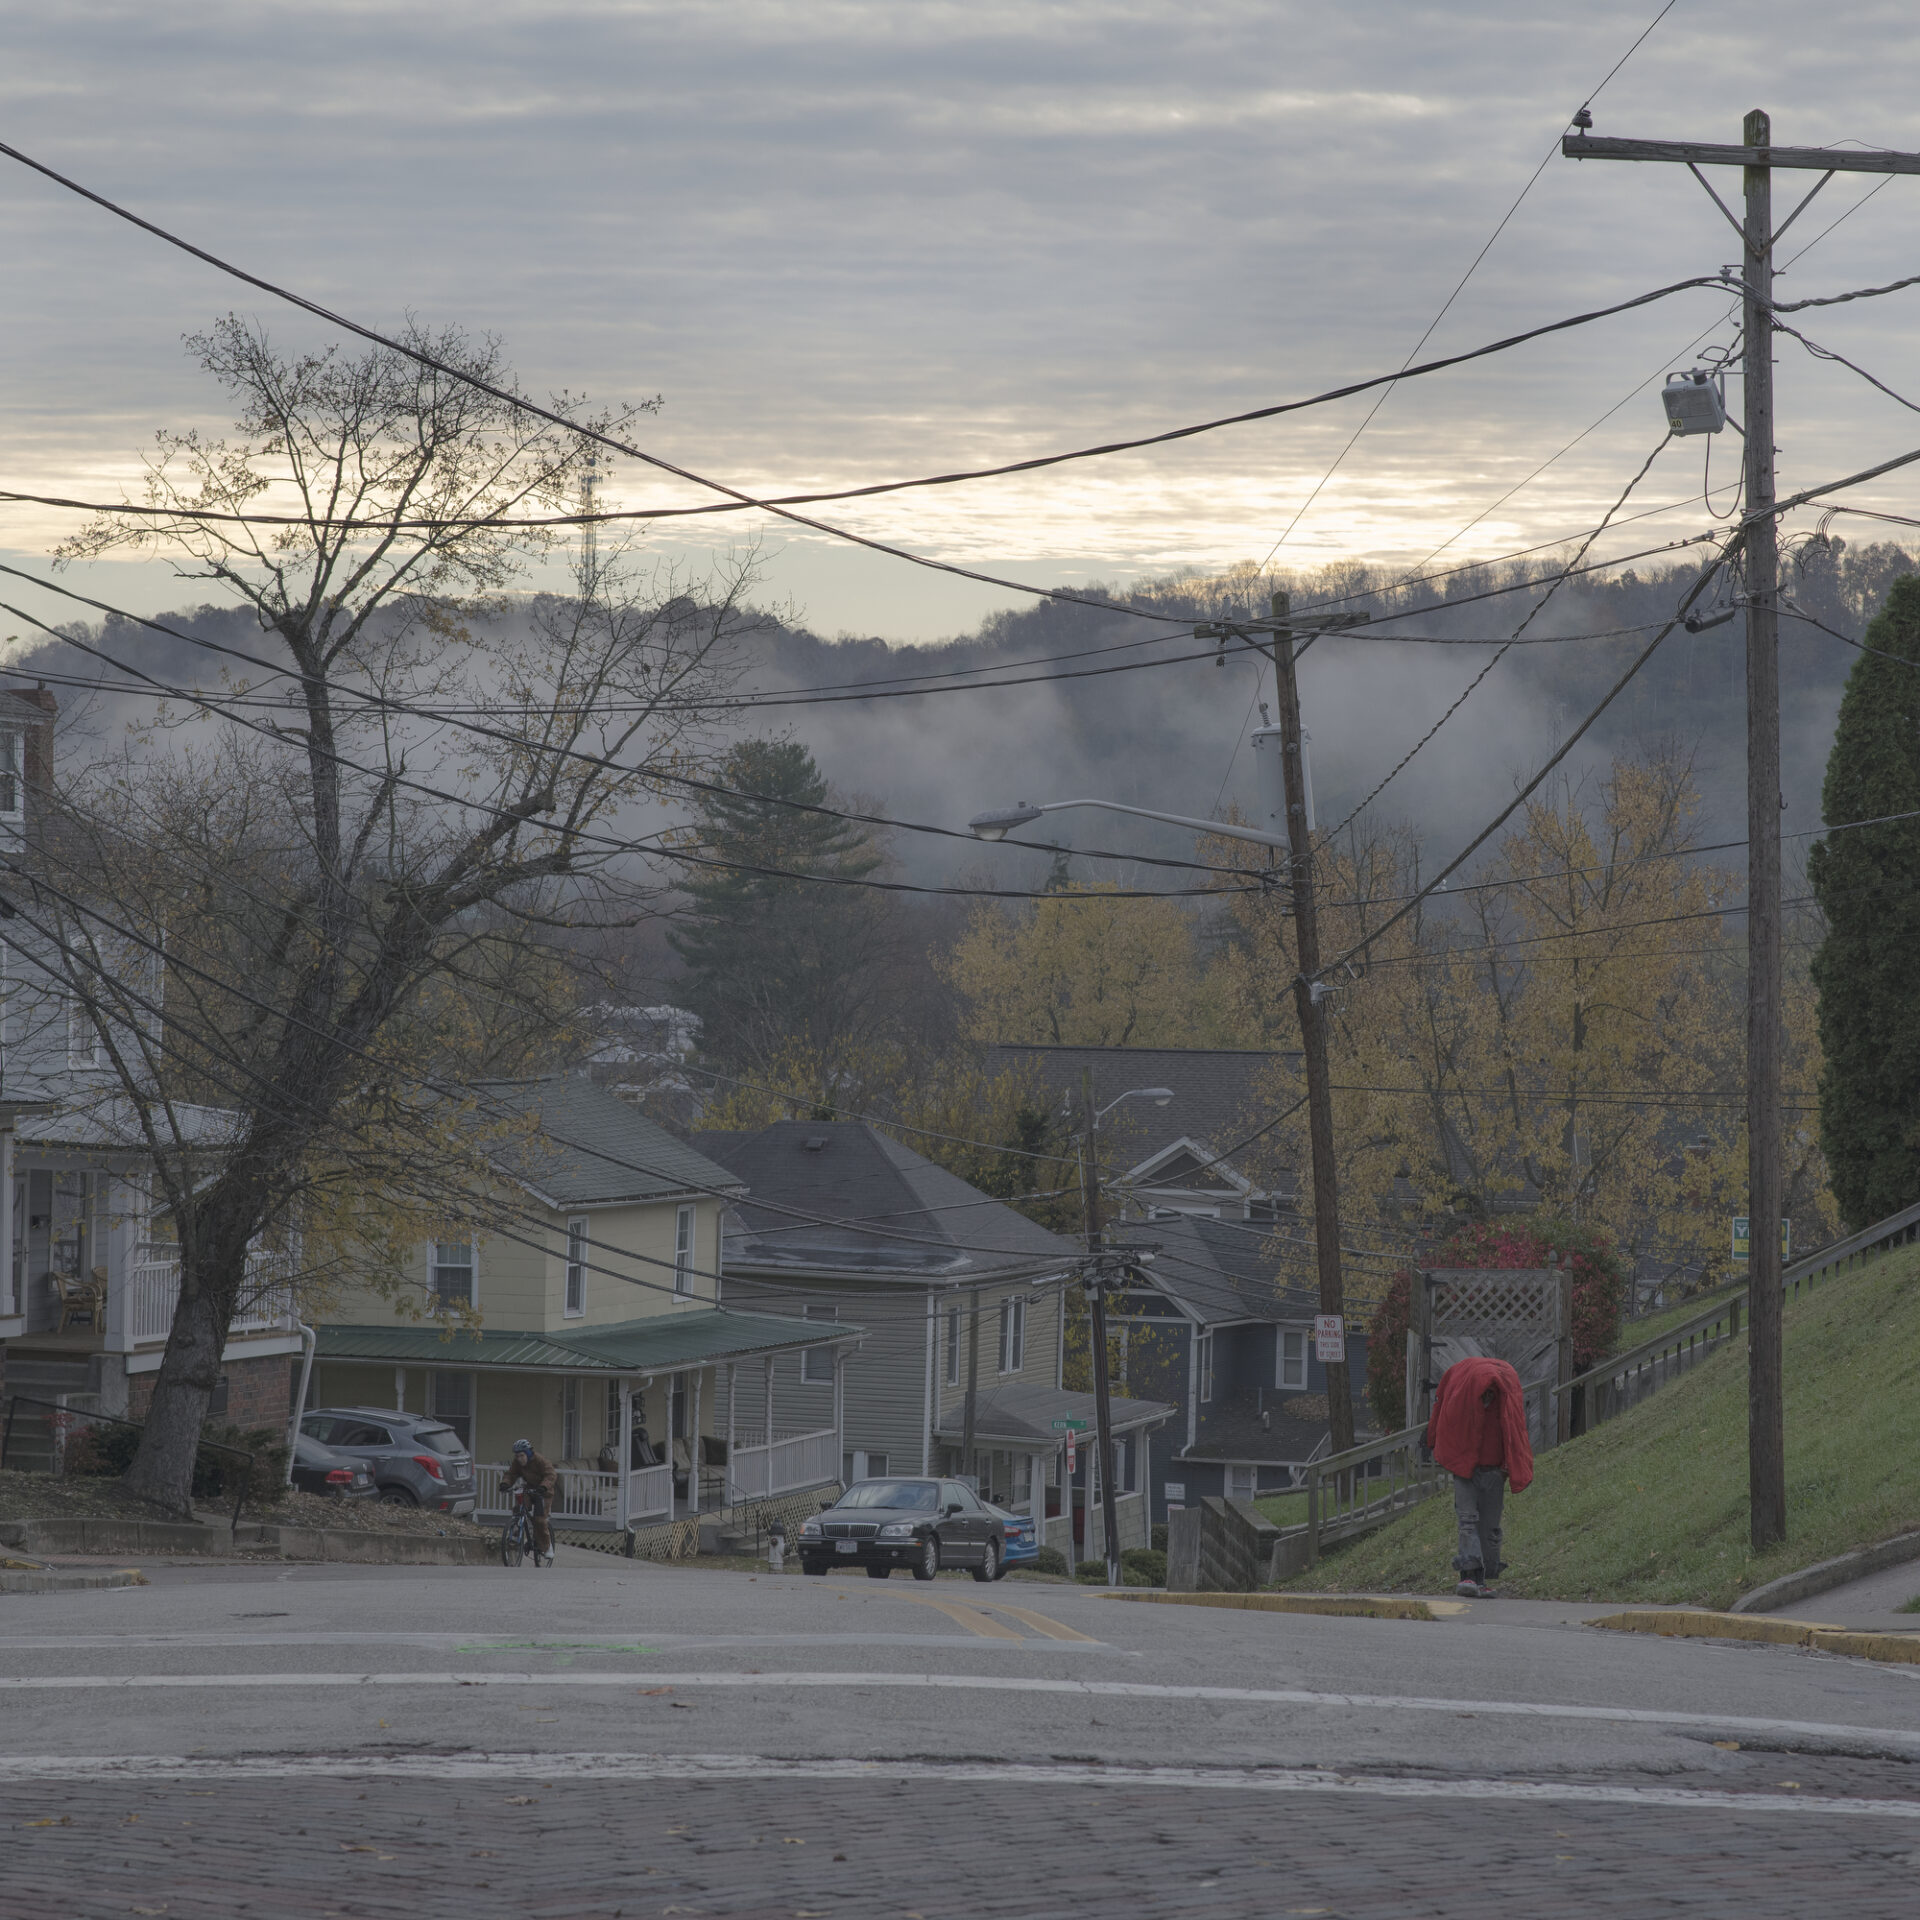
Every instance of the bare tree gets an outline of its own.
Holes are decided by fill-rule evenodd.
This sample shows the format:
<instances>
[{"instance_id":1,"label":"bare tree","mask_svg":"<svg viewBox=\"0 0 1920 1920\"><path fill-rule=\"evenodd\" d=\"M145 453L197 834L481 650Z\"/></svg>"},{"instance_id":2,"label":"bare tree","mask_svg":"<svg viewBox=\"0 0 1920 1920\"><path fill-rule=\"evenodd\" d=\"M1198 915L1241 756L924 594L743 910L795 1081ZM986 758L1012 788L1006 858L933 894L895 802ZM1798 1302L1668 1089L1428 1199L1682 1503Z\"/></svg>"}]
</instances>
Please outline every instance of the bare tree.
<instances>
[{"instance_id":1,"label":"bare tree","mask_svg":"<svg viewBox=\"0 0 1920 1920\"><path fill-rule=\"evenodd\" d=\"M146 549L255 610L263 640L220 690L172 708L114 758L67 780L24 856L24 910L93 1029L130 1137L143 1143L179 1245L181 1290L128 1490L177 1511L187 1507L199 1431L255 1249L303 1231L339 1249L411 1230L421 1209L458 1205L459 1077L485 1068L505 1012L552 1018L537 949L544 929L635 912L631 810L704 748L751 569L739 561L692 592L666 568L638 577L629 559L582 559L575 595L503 599L552 533L513 524L566 505L588 443L394 352L282 354L258 328L229 317L189 346L237 403L237 440L164 433L149 464L146 513L103 517L62 551L65 558ZM496 344L412 330L409 344L511 391ZM219 516L283 513L275 526Z\"/></svg>"}]
</instances>

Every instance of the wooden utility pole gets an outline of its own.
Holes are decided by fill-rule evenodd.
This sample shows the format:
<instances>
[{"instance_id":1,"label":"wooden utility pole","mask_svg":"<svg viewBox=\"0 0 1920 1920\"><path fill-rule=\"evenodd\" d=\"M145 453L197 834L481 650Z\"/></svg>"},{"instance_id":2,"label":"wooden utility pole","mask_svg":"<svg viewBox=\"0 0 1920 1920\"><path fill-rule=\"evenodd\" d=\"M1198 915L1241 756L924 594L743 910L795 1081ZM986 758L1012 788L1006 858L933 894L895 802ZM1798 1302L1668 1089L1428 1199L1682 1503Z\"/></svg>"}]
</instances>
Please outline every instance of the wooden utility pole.
<instances>
[{"instance_id":1,"label":"wooden utility pole","mask_svg":"<svg viewBox=\"0 0 1920 1920\"><path fill-rule=\"evenodd\" d=\"M1756 1552L1783 1540L1786 1533L1782 1343L1783 1297L1778 1223L1783 1211L1781 1116L1782 1045L1781 862L1778 634L1778 570L1773 393L1772 294L1774 273L1770 166L1752 163L1744 168L1744 445L1746 494L1748 839L1749 843L1747 1065L1749 1264L1749 1438L1750 1538ZM1756 109L1744 119L1743 144L1759 152L1771 147L1769 115Z\"/></svg>"},{"instance_id":2,"label":"wooden utility pole","mask_svg":"<svg viewBox=\"0 0 1920 1920\"><path fill-rule=\"evenodd\" d=\"M1779 1233L1783 1206L1781 1081L1782 1067L1781 866L1778 640L1779 615L1772 351L1774 244L1801 209L1774 227L1770 185L1775 169L1818 171L1824 176L1799 205L1803 208L1837 171L1920 174L1920 155L1774 147L1768 114L1757 109L1746 116L1740 146L1597 138L1583 131L1562 138L1565 157L1682 164L1691 168L1743 240L1745 507L1742 526L1747 586L1748 930L1747 1080L1749 1257L1749 1437L1750 1535L1756 1550L1778 1543L1786 1534L1782 1373L1782 1275ZM1744 170L1745 218L1738 221L1699 169L1738 165Z\"/></svg>"},{"instance_id":3,"label":"wooden utility pole","mask_svg":"<svg viewBox=\"0 0 1920 1920\"><path fill-rule=\"evenodd\" d=\"M1339 1317L1344 1332L1344 1295L1340 1243L1338 1191L1326 1033L1325 986L1317 979L1320 963L1303 737L1288 594L1274 593L1271 601L1284 808L1290 855L1290 871L1297 968L1293 985L1304 1054L1320 1313ZM1325 1363L1332 1452L1343 1453L1354 1445L1353 1412L1349 1371L1344 1357Z\"/></svg>"},{"instance_id":4,"label":"wooden utility pole","mask_svg":"<svg viewBox=\"0 0 1920 1920\"><path fill-rule=\"evenodd\" d=\"M1104 1528L1104 1551L1109 1586L1120 1585L1119 1541L1111 1423L1111 1386L1108 1360L1105 1294L1107 1275L1102 1255L1103 1243L1097 1145L1098 1112L1094 1104L1091 1070L1083 1067L1082 1084L1083 1148L1082 1171L1083 1212L1088 1263L1085 1287L1088 1296L1095 1399L1096 1439L1094 1466L1100 1488Z\"/></svg>"}]
</instances>

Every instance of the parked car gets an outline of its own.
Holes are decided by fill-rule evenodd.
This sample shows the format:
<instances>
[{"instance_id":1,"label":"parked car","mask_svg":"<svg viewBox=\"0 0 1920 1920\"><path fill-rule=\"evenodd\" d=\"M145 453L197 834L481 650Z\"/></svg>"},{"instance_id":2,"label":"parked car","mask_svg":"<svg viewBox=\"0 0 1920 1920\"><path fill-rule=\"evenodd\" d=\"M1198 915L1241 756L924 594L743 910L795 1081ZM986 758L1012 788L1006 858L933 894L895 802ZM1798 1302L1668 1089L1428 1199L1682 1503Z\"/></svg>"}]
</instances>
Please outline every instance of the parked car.
<instances>
[{"instance_id":1,"label":"parked car","mask_svg":"<svg viewBox=\"0 0 1920 1920\"><path fill-rule=\"evenodd\" d=\"M1037 1561L1039 1554L1039 1543L1036 1523L1031 1515L1013 1513L985 1501L986 1510L1002 1522L1004 1545L1002 1573L1010 1566Z\"/></svg>"},{"instance_id":2,"label":"parked car","mask_svg":"<svg viewBox=\"0 0 1920 1920\"><path fill-rule=\"evenodd\" d=\"M965 1567L981 1582L997 1580L1006 1560L1004 1524L968 1488L951 1479L888 1478L857 1481L831 1506L801 1524L798 1547L804 1573L823 1576L834 1566L863 1566L870 1578L885 1579L897 1567L909 1567L917 1580L931 1581L943 1567Z\"/></svg>"},{"instance_id":3,"label":"parked car","mask_svg":"<svg viewBox=\"0 0 1920 1920\"><path fill-rule=\"evenodd\" d=\"M471 1515L477 1502L472 1456L453 1428L433 1417L377 1408L330 1408L314 1410L301 1418L300 1432L326 1447L367 1461L381 1501L386 1504L421 1507L458 1516Z\"/></svg>"},{"instance_id":4,"label":"parked car","mask_svg":"<svg viewBox=\"0 0 1920 1920\"><path fill-rule=\"evenodd\" d=\"M295 1490L346 1501L375 1499L378 1492L372 1468L366 1459L337 1451L302 1432L295 1436L291 1476Z\"/></svg>"}]
</instances>

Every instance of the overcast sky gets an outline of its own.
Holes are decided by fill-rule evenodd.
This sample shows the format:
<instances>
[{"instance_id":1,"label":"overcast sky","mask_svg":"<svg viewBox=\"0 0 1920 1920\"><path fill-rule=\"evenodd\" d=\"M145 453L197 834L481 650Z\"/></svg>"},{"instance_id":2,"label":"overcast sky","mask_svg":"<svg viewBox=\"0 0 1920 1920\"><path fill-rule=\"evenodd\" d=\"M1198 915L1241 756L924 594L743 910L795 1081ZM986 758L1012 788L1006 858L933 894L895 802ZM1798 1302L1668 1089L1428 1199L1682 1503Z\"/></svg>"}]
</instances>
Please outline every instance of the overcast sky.
<instances>
[{"instance_id":1,"label":"overcast sky","mask_svg":"<svg viewBox=\"0 0 1920 1920\"><path fill-rule=\"evenodd\" d=\"M632 4L62 4L5 4L4 138L192 239L378 326L405 314L501 333L526 384L614 401L664 395L649 447L749 490L841 485L1072 446L1292 397L1400 364L1580 103L1658 11L1660 0L1486 4L826 0ZM1661 433L1656 382L1727 309L1699 293L1398 391L1280 550L1281 562L1493 553L1574 532L1609 502ZM0 485L100 496L128 483L156 427L224 424L180 337L235 305L297 342L320 331L0 159L0 383L7 436ZM1372 403L1361 400L1164 451L842 511L846 523L917 551L1044 582L1114 580L1264 557ZM1596 102L1597 131L1736 140L1745 108L1768 105L1778 141L1920 147L1920 10L1907 3L1682 0ZM1431 350L1454 350L1731 261L1735 236L1685 171L1554 159L1436 332ZM923 638L960 632L1012 597L769 527L768 576L816 629ZM1779 379L1784 490L1920 443L1920 420L1785 341ZM1920 180L1896 180L1789 270L1790 297L1920 273ZM1920 400L1919 292L1815 313L1808 329ZM1670 449L1644 492L1665 535L1702 526L1700 442ZM84 570L103 596L146 611L180 601L170 581L121 565ZM63 523L38 508L0 507L0 546L37 566ZM1789 257L1876 184L1837 179L1784 246ZM613 491L627 505L693 497L626 463ZM1622 400L1618 412L1503 506L1499 497ZM1920 505L1911 479L1854 497L1901 513ZM1816 176L1782 176L1784 205Z\"/></svg>"}]
</instances>

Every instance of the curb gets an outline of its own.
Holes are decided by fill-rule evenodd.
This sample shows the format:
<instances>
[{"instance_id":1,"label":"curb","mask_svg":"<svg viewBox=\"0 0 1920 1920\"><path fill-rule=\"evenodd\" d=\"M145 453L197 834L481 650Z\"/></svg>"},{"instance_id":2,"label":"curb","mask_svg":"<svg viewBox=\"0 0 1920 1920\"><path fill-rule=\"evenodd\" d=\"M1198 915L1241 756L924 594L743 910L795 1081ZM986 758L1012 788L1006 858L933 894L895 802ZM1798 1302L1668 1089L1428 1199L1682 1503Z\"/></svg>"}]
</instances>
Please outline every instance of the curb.
<instances>
[{"instance_id":1,"label":"curb","mask_svg":"<svg viewBox=\"0 0 1920 1920\"><path fill-rule=\"evenodd\" d=\"M1864 1547L1773 1580L1734 1601L1731 1611L1738 1614L1765 1614L1920 1558L1920 1531Z\"/></svg>"},{"instance_id":2,"label":"curb","mask_svg":"<svg viewBox=\"0 0 1920 1920\"><path fill-rule=\"evenodd\" d=\"M1210 1593L1108 1592L1100 1597L1127 1602L1197 1606L1296 1615L1390 1619L1433 1622L1438 1618L1423 1600L1388 1597L1314 1597L1257 1593Z\"/></svg>"},{"instance_id":3,"label":"curb","mask_svg":"<svg viewBox=\"0 0 1920 1920\"><path fill-rule=\"evenodd\" d=\"M1707 1638L1800 1647L1831 1654L1897 1664L1920 1664L1920 1635L1848 1630L1823 1624L1728 1612L1678 1609L1670 1611L1633 1610L1588 1621L1588 1625L1606 1630L1670 1638Z\"/></svg>"},{"instance_id":4,"label":"curb","mask_svg":"<svg viewBox=\"0 0 1920 1920\"><path fill-rule=\"evenodd\" d=\"M0 1593L40 1593L122 1588L149 1585L146 1576L133 1568L111 1572L15 1571L0 1571Z\"/></svg>"},{"instance_id":5,"label":"curb","mask_svg":"<svg viewBox=\"0 0 1920 1920\"><path fill-rule=\"evenodd\" d=\"M497 1563L497 1536L476 1529L433 1536L371 1530L294 1528L271 1523L243 1522L238 1530L190 1523L69 1517L0 1522L0 1541L27 1554L92 1553L182 1554L223 1559L274 1559L359 1564L478 1566Z\"/></svg>"}]
</instances>

